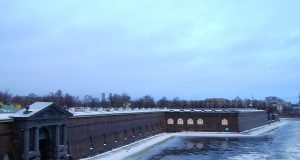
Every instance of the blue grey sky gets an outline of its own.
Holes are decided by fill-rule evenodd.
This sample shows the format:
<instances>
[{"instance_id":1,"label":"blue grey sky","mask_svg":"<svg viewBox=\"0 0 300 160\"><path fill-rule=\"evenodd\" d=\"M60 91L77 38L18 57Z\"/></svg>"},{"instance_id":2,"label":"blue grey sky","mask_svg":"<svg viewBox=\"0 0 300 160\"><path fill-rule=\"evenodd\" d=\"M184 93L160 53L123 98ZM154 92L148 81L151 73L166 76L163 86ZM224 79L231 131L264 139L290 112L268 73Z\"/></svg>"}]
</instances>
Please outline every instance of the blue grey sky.
<instances>
[{"instance_id":1,"label":"blue grey sky","mask_svg":"<svg viewBox=\"0 0 300 160\"><path fill-rule=\"evenodd\" d=\"M237 0L191 0L187 1L177 0L91 0L87 1L61 0L54 0L42 1L38 0L22 1L9 0L0 2L0 53L1 63L0 90L7 90L15 94L27 94L32 92L43 95L58 89L80 96L87 94L100 97L101 92L128 93L134 98L149 94L157 99L163 96L170 98L179 97L187 99L203 99L213 97L222 97L231 99L237 96L248 99L252 96L257 99L262 99L267 96L272 95L278 96L290 101L297 102L297 98L300 91L300 75L298 70L300 66L300 13L300 0L253 0L249 1Z\"/></svg>"}]
</instances>

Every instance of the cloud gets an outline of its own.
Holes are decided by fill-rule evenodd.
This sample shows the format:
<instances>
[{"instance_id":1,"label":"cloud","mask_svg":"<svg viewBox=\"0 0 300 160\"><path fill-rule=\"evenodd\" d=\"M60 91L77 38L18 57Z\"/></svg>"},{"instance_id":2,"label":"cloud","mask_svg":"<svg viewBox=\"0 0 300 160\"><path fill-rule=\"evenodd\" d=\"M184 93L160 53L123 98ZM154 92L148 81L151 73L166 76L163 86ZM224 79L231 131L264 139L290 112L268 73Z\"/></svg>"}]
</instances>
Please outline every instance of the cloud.
<instances>
[{"instance_id":1,"label":"cloud","mask_svg":"<svg viewBox=\"0 0 300 160\"><path fill-rule=\"evenodd\" d=\"M260 98L270 95L276 95L284 97L292 97L300 91L298 85L299 77L296 73L299 66L299 52L300 23L297 19L299 2L295 0L284 1L234 1L191 1L185 2L177 0L173 1L133 0L93 1L86 2L78 1L15 1L0 1L0 56L3 57L0 70L4 78L0 78L0 89L9 89L17 93L26 94L32 91L44 94L58 88L81 95L88 93L100 95L100 91L127 92L137 97L149 93L156 97L162 96L192 98L219 97L232 98L238 94L243 97L248 97L253 94ZM43 83L36 77L43 77Z\"/></svg>"}]
</instances>

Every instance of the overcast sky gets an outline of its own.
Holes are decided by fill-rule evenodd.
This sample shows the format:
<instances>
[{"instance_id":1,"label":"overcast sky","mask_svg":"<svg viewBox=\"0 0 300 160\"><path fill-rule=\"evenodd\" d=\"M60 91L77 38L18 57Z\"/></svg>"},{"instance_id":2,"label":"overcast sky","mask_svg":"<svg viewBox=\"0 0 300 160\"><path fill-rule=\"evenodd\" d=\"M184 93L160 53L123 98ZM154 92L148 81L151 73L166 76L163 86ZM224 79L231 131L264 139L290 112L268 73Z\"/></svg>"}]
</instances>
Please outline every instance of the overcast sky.
<instances>
[{"instance_id":1,"label":"overcast sky","mask_svg":"<svg viewBox=\"0 0 300 160\"><path fill-rule=\"evenodd\" d=\"M101 92L127 93L134 97L138 97L149 94L157 99L164 95L170 98L178 97L188 99L201 99L213 97L222 97L230 99L237 97L262 99L267 96L272 95L281 97L289 101L297 102L297 98L300 91L300 19L300 0L255 0L248 1L236 0L191 0L187 1L177 0L91 0L87 1L61 0L42 1L38 0L22 1L7 0L0 3L0 91L8 90L14 94L27 94L33 92L37 94L44 95L59 89L72 94L81 96L87 94L100 97Z\"/></svg>"}]
</instances>

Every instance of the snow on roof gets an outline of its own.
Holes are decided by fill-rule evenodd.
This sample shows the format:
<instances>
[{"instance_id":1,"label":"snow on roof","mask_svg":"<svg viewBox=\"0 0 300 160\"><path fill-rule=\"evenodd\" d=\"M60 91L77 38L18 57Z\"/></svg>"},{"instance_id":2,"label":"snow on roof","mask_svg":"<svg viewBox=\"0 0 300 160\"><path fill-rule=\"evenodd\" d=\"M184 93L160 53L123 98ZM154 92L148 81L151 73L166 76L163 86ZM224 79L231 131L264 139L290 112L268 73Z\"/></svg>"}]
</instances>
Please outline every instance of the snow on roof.
<instances>
[{"instance_id":1,"label":"snow on roof","mask_svg":"<svg viewBox=\"0 0 300 160\"><path fill-rule=\"evenodd\" d=\"M119 110L111 109L99 108L81 107L78 107L74 108L69 108L68 111L72 113L74 117L79 117L98 116L117 115L124 114L133 114L144 113L163 112L193 112L212 113L224 113L249 112L260 112L264 110L250 109L241 109L237 108L225 109L166 109L168 108L162 109L155 108L139 109L129 109L131 108L125 109L117 109Z\"/></svg>"},{"instance_id":2,"label":"snow on roof","mask_svg":"<svg viewBox=\"0 0 300 160\"><path fill-rule=\"evenodd\" d=\"M76 108L70 108L67 110L73 114L73 116L78 117L96 116L104 116L111 115L128 114L134 114L143 113L160 112L165 112L169 110L163 109L117 109L119 110L111 109L98 108L82 107L78 107Z\"/></svg>"},{"instance_id":3,"label":"snow on roof","mask_svg":"<svg viewBox=\"0 0 300 160\"><path fill-rule=\"evenodd\" d=\"M4 122L13 121L13 118L9 117L11 116L15 113L0 113L0 122Z\"/></svg>"},{"instance_id":4,"label":"snow on roof","mask_svg":"<svg viewBox=\"0 0 300 160\"><path fill-rule=\"evenodd\" d=\"M205 108L201 109L171 109L163 108L165 109L153 108L131 109L130 108L122 109L111 109L99 108L81 107L78 107L74 108L69 108L68 111L72 113L74 117L79 117L100 116L116 115L125 114L136 114L143 113L164 112L193 112L214 113L223 113L244 112L260 112L264 110L259 110L251 108L235 108L213 109L209 109ZM24 112L26 113L26 109L24 108L15 113L1 113L0 116L0 122L6 120L13 120L14 117L29 117L47 107L53 104L52 102L36 102L32 104L29 107L28 111L31 113L24 114Z\"/></svg>"},{"instance_id":5,"label":"snow on roof","mask_svg":"<svg viewBox=\"0 0 300 160\"><path fill-rule=\"evenodd\" d=\"M52 102L36 102L30 105L28 111L30 112L26 114L26 109L24 108L20 110L11 116L11 117L15 118L13 117L29 117L40 111L45 108L53 104Z\"/></svg>"}]
</instances>

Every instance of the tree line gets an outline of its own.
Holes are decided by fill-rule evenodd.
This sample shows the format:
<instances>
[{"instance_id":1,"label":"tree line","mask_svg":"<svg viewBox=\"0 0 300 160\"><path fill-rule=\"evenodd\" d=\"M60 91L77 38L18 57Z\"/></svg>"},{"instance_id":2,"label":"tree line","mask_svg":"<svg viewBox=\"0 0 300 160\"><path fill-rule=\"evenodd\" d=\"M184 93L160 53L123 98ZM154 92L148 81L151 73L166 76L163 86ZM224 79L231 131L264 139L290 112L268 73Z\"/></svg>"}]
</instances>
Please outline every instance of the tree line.
<instances>
[{"instance_id":1,"label":"tree line","mask_svg":"<svg viewBox=\"0 0 300 160\"><path fill-rule=\"evenodd\" d=\"M74 96L68 93L64 93L60 90L55 91L44 96L40 96L33 93L26 95L13 95L6 91L0 91L0 101L4 104L19 104L23 107L31 104L38 101L45 102L53 102L59 105L67 108L74 107L92 107L115 108L157 108L184 109L195 108L193 109L202 108L254 108L266 110L275 110L277 109L271 106L273 105L263 100L256 100L244 99L236 98L232 100L222 99L190 100L181 99L177 97L173 99L168 99L165 97L160 98L159 100L155 101L153 97L149 95L146 95L140 98L133 100L129 95L125 93L121 94L117 94L111 95L108 99L104 100L94 97L90 95L86 95L82 98L77 97L79 96Z\"/></svg>"}]
</instances>

